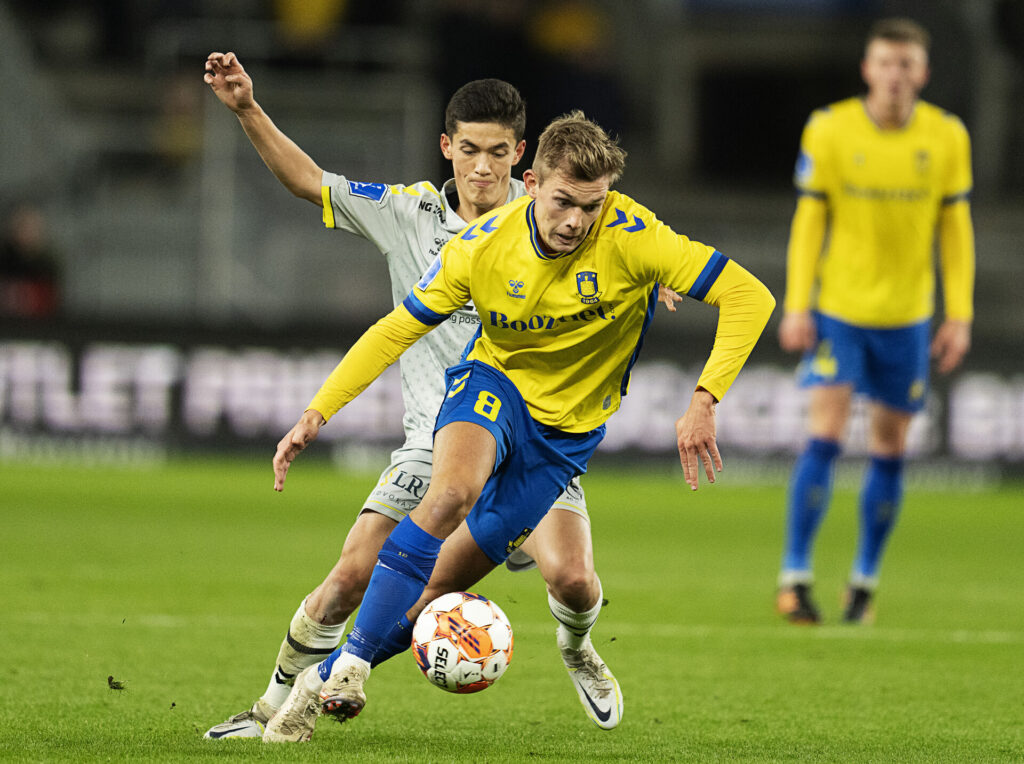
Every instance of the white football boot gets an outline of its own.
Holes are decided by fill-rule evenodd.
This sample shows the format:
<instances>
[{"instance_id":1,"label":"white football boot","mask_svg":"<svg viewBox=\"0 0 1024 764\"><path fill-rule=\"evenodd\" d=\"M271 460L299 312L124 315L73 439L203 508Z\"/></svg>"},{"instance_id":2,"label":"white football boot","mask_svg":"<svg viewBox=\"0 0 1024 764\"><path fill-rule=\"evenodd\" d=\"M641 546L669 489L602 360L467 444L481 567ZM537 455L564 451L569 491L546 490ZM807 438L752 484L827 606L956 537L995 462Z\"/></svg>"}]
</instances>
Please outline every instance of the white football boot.
<instances>
[{"instance_id":1,"label":"white football boot","mask_svg":"<svg viewBox=\"0 0 1024 764\"><path fill-rule=\"evenodd\" d=\"M340 722L357 716L366 704L366 697L363 687L370 674L369 663L343 653L335 665L331 675L323 684L319 694L322 712L335 718Z\"/></svg>"},{"instance_id":2,"label":"white football boot","mask_svg":"<svg viewBox=\"0 0 1024 764\"><path fill-rule=\"evenodd\" d=\"M322 683L317 672L317 665L312 665L300 672L296 678L291 692L279 711L270 719L262 736L264 742L307 742L312 736L317 719L320 714L320 701L318 693Z\"/></svg>"},{"instance_id":3,"label":"white football boot","mask_svg":"<svg viewBox=\"0 0 1024 764\"><path fill-rule=\"evenodd\" d=\"M262 736L268 720L275 714L275 710L260 697L249 710L236 714L224 722L216 725L209 729L203 736L207 739L246 738L258 738Z\"/></svg>"},{"instance_id":4,"label":"white football boot","mask_svg":"<svg viewBox=\"0 0 1024 764\"><path fill-rule=\"evenodd\" d=\"M559 639L559 647L564 663L586 713L595 724L603 729L614 729L619 723L623 713L623 698L619 684L593 646L588 635L582 646L577 650L563 646Z\"/></svg>"}]
</instances>

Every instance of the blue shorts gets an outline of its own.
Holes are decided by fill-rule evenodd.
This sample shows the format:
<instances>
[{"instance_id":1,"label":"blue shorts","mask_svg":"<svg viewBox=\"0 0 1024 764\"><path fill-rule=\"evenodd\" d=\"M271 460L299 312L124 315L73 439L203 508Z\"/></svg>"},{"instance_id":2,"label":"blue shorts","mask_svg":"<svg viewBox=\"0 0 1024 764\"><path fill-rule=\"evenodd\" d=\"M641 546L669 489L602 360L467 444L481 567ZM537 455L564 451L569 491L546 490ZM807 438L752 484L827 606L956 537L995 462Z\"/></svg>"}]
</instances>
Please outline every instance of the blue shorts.
<instances>
[{"instance_id":1,"label":"blue shorts","mask_svg":"<svg viewBox=\"0 0 1024 764\"><path fill-rule=\"evenodd\" d=\"M435 432L451 422L471 422L487 428L495 438L497 449L494 469L466 520L474 540L491 560L498 564L523 543L574 477L585 473L589 459L604 436L605 426L580 434L566 432L535 422L515 385L503 373L479 361L466 361L447 369L447 392L436 421Z\"/></svg>"},{"instance_id":2,"label":"blue shorts","mask_svg":"<svg viewBox=\"0 0 1024 764\"><path fill-rule=\"evenodd\" d=\"M910 412L920 411L925 404L929 374L929 346L930 322L926 321L906 327L877 329L858 327L821 314L814 313L818 339L816 347L804 355L798 370L798 378L801 386L852 384L855 391L893 408Z\"/></svg>"}]
</instances>

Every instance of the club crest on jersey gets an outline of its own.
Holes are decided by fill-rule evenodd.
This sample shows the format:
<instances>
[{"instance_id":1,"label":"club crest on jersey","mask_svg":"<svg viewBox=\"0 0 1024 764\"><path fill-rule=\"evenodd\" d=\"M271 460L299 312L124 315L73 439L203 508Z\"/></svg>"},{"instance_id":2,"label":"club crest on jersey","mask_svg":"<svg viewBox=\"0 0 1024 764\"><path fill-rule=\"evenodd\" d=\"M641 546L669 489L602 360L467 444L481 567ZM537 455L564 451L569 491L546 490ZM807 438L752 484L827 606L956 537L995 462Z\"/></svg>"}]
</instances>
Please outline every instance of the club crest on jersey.
<instances>
[{"instance_id":1,"label":"club crest on jersey","mask_svg":"<svg viewBox=\"0 0 1024 764\"><path fill-rule=\"evenodd\" d=\"M581 302L585 304L592 304L599 301L601 294L598 288L597 276L596 272L590 271L583 271L576 274L577 288Z\"/></svg>"}]
</instances>

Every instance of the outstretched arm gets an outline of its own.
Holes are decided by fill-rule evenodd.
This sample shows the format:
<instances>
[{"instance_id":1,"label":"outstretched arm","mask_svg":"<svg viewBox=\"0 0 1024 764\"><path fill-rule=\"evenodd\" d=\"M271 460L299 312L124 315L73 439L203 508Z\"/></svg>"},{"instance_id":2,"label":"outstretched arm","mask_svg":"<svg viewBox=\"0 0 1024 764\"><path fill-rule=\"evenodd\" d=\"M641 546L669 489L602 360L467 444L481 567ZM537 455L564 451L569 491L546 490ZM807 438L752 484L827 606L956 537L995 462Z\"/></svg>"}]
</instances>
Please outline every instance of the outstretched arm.
<instances>
[{"instance_id":1,"label":"outstretched arm","mask_svg":"<svg viewBox=\"0 0 1024 764\"><path fill-rule=\"evenodd\" d=\"M699 466L703 463L708 481L715 482L714 469L722 470L722 461L717 448L714 412L715 405L727 391L752 351L774 308L775 301L769 290L751 274L733 261L728 261L703 300L719 307L719 319L714 343L686 413L676 422L677 442L685 479L692 490L697 490Z\"/></svg>"},{"instance_id":2,"label":"outstretched arm","mask_svg":"<svg viewBox=\"0 0 1024 764\"><path fill-rule=\"evenodd\" d=\"M273 461L275 477L274 489L282 491L290 464L317 436L320 428L338 411L362 392L413 343L432 329L435 325L426 325L414 318L404 306L399 306L367 330L351 348L321 387L298 422L279 443Z\"/></svg>"},{"instance_id":3,"label":"outstretched arm","mask_svg":"<svg viewBox=\"0 0 1024 764\"><path fill-rule=\"evenodd\" d=\"M284 186L296 196L322 206L321 184L323 171L312 159L277 127L254 99L252 81L234 53L212 52L206 61L204 79L221 102L234 112L246 134L267 166Z\"/></svg>"}]
</instances>

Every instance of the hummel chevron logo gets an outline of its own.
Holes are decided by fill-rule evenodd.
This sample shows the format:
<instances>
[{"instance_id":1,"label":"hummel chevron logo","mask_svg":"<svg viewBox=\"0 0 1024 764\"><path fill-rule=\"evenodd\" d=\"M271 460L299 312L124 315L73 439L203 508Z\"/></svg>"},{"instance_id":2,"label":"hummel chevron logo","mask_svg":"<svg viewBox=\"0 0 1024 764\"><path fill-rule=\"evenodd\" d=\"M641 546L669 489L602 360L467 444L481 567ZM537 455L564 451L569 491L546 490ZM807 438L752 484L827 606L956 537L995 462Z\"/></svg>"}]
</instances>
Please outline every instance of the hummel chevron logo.
<instances>
[{"instance_id":1,"label":"hummel chevron logo","mask_svg":"<svg viewBox=\"0 0 1024 764\"><path fill-rule=\"evenodd\" d=\"M497 229L493 222L497 219L497 215L490 218L482 224L479 225L478 232L474 233L474 229L478 229L476 224L469 227L460 237L461 239L468 240L476 239L479 233L490 233Z\"/></svg>"},{"instance_id":2,"label":"hummel chevron logo","mask_svg":"<svg viewBox=\"0 0 1024 764\"><path fill-rule=\"evenodd\" d=\"M608 228L619 226L627 222L629 218L627 214L618 208L614 209L618 218L607 225ZM646 226L642 219L638 215L633 215L634 223L622 230L629 232L636 232L644 229Z\"/></svg>"}]
</instances>

